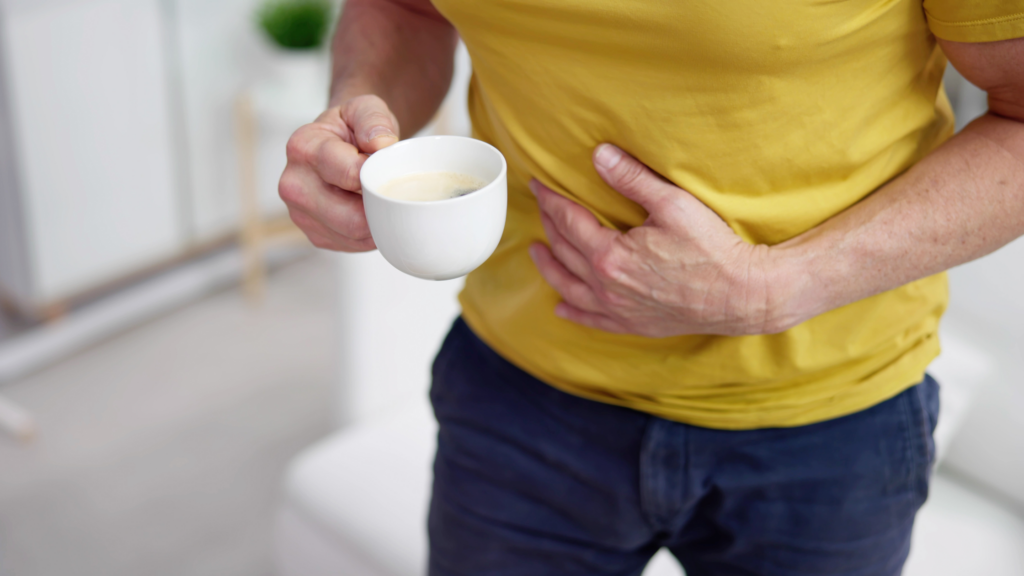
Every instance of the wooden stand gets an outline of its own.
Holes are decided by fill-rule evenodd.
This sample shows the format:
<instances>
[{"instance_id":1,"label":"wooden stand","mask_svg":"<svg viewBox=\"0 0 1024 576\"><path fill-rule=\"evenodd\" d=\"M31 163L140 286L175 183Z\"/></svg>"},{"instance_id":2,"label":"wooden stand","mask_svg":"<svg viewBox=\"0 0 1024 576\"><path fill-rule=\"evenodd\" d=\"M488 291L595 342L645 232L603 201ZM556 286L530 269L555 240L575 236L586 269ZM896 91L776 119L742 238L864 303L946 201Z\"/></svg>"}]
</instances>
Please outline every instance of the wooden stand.
<instances>
[{"instance_id":1,"label":"wooden stand","mask_svg":"<svg viewBox=\"0 0 1024 576\"><path fill-rule=\"evenodd\" d=\"M268 248L276 244L309 242L305 236L291 221L287 216L265 219L261 208L257 183L257 156L258 128L251 95L244 93L236 101L235 112L236 142L238 151L241 212L241 221L239 239L243 257L243 290L248 301L253 305L261 303L264 296L266 272L265 253Z\"/></svg>"}]
</instances>

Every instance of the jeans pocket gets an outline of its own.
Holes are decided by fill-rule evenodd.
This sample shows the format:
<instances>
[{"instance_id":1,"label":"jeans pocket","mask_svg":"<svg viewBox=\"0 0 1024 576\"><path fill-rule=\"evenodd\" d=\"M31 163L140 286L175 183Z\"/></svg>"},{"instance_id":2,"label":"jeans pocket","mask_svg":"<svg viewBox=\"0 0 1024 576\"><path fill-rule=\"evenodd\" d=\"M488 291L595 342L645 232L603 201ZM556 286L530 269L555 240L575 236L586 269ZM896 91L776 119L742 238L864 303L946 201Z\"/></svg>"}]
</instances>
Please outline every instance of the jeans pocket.
<instances>
[{"instance_id":1,"label":"jeans pocket","mask_svg":"<svg viewBox=\"0 0 1024 576\"><path fill-rule=\"evenodd\" d=\"M905 420L906 439L908 448L911 484L923 500L927 497L930 478L935 459L935 451L934 432L937 422L939 410L939 385L931 376L926 374L924 380L902 394Z\"/></svg>"},{"instance_id":2,"label":"jeans pocket","mask_svg":"<svg viewBox=\"0 0 1024 576\"><path fill-rule=\"evenodd\" d=\"M930 375L926 373L924 380L918 386L918 391L928 422L929 437L934 441L934 434L940 413L940 395L941 385ZM932 456L934 459L935 447L932 441Z\"/></svg>"}]
</instances>

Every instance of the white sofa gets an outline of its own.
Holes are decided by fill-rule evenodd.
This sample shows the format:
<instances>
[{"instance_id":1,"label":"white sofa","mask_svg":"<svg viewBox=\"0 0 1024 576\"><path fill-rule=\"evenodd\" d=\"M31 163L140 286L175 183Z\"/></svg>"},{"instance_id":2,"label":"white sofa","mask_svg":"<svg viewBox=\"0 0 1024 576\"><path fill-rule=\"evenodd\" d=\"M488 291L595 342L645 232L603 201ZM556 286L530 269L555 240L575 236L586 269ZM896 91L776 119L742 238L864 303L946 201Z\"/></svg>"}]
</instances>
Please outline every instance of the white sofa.
<instances>
[{"instance_id":1,"label":"white sofa","mask_svg":"<svg viewBox=\"0 0 1024 576\"><path fill-rule=\"evenodd\" d=\"M427 548L425 521L431 477L430 467L436 430L426 396L429 363L457 309L454 299L459 283L423 283L394 272L378 255L344 256L339 260L346 296L357 310L346 311L345 362L343 373L351 390L344 418L352 424L304 451L289 467L277 530L276 555L280 576L413 576L423 574ZM931 497L920 514L906 575L915 576L982 574L989 576L1024 576L1024 519L1010 512L1007 507L938 474ZM993 355L954 332L943 334L944 353L931 369L942 385L943 411L936 435L939 448L943 455L978 389L993 373ZM681 575L678 564L663 550L649 566L644 576Z\"/></svg>"}]
</instances>

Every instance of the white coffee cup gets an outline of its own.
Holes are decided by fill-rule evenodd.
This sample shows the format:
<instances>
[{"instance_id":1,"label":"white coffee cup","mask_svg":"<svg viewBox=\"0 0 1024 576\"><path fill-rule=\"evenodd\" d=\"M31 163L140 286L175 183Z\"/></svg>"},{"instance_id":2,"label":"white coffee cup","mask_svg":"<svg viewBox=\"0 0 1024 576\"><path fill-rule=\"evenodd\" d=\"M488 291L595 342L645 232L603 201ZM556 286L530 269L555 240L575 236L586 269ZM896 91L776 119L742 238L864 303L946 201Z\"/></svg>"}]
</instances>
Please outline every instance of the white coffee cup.
<instances>
[{"instance_id":1,"label":"white coffee cup","mask_svg":"<svg viewBox=\"0 0 1024 576\"><path fill-rule=\"evenodd\" d=\"M507 169L505 159L496 148L479 140L455 136L431 136L404 140L375 153L364 163L360 173L364 207L373 240L386 260L400 271L423 279L445 280L463 276L481 265L496 249L504 228L507 204ZM463 196L443 200L423 202L398 200L380 195L377 190L393 179L413 174L433 171L450 171L474 176L488 183L483 188Z\"/></svg>"}]
</instances>

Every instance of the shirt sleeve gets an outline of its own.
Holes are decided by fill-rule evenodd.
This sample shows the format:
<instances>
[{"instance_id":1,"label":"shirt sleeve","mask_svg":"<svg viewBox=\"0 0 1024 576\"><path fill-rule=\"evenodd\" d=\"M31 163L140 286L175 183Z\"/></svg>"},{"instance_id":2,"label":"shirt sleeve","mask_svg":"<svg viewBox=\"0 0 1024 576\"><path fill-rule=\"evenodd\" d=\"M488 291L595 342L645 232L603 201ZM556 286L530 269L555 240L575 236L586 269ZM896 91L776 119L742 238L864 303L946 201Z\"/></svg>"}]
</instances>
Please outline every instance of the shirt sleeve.
<instances>
[{"instance_id":1,"label":"shirt sleeve","mask_svg":"<svg viewBox=\"0 0 1024 576\"><path fill-rule=\"evenodd\" d=\"M937 37L947 40L962 42L987 42L1024 37L1024 0L924 0L923 5L930 29Z\"/></svg>"}]
</instances>

